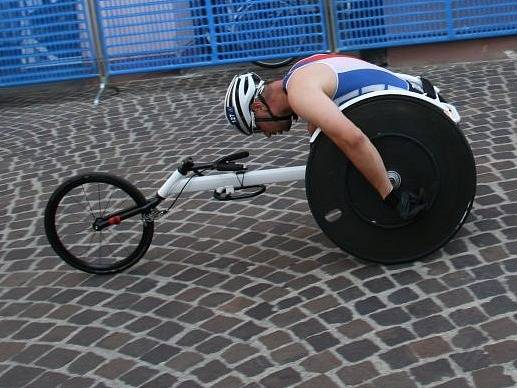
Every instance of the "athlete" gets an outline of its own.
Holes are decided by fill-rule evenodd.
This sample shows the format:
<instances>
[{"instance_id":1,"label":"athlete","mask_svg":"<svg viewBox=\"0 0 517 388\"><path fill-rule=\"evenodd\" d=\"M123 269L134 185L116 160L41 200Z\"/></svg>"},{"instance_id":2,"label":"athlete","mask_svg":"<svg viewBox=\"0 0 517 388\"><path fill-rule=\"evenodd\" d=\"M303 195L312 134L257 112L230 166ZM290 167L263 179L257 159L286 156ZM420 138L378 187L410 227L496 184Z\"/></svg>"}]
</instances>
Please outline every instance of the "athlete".
<instances>
[{"instance_id":1,"label":"athlete","mask_svg":"<svg viewBox=\"0 0 517 388\"><path fill-rule=\"evenodd\" d=\"M417 193L394 191L383 162L377 150L364 133L338 109L339 105L354 97L377 90L392 89L410 90L411 86L407 81L386 69L353 57L334 54L317 54L296 62L282 79L266 83L255 73L240 74L234 77L227 90L225 101L225 113L228 120L234 127L248 136L255 132L263 132L267 137L289 131L293 121L300 117L307 120L307 130L311 135L318 127L336 144L379 194L380 198L389 206L397 211L400 217L407 220L412 219L427 208L425 193L421 190Z\"/></svg>"}]
</instances>

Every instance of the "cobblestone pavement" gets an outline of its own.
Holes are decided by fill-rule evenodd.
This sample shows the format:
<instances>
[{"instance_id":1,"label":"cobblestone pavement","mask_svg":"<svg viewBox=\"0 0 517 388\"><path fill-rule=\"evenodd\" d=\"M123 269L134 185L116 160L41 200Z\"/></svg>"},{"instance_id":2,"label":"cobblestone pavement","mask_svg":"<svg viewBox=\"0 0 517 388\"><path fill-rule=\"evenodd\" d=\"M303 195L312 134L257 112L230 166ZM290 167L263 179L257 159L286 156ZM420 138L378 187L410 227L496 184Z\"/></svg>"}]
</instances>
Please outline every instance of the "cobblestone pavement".
<instances>
[{"instance_id":1,"label":"cobblestone pavement","mask_svg":"<svg viewBox=\"0 0 517 388\"><path fill-rule=\"evenodd\" d=\"M100 107L91 105L97 89L90 83L3 92L0 98L0 191L1 207L0 316L0 387L305 387L509 387L517 385L517 137L517 65L512 60L396 69L414 74L426 74L456 103L464 118L463 126L477 159L478 195L471 215L455 239L431 257L415 263L388 267L363 263L335 248L320 232L308 209L302 181L271 185L265 194L245 202L216 202L208 192L185 196L171 215L158 223L152 248L140 262L126 272L112 276L95 276L77 271L60 261L48 246L42 227L42 212L50 194L65 177L83 171L108 171L128 178L149 196L181 157L189 156L206 161L236 150L250 149L252 169L305 164L309 141L301 125L290 136L246 138L227 130L220 103L232 74L246 65L196 70L186 74L120 83L121 94L104 99ZM278 71L262 71L250 65L250 69L269 76Z\"/></svg>"}]
</instances>

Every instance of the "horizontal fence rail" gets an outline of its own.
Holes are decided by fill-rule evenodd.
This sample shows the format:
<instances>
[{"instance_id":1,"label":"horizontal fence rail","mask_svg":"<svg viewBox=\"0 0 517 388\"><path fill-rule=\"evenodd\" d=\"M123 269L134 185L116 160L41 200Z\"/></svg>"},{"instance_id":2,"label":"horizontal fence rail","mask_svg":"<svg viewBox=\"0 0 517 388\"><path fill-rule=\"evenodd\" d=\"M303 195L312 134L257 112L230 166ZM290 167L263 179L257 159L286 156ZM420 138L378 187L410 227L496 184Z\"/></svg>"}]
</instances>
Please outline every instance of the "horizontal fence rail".
<instances>
[{"instance_id":1,"label":"horizontal fence rail","mask_svg":"<svg viewBox=\"0 0 517 388\"><path fill-rule=\"evenodd\" d=\"M332 4L334 17L337 51L343 51L445 41L516 34L517 30L517 0L511 0L347 0L334 0Z\"/></svg>"},{"instance_id":2,"label":"horizontal fence rail","mask_svg":"<svg viewBox=\"0 0 517 388\"><path fill-rule=\"evenodd\" d=\"M118 74L209 65L306 54L330 50L327 38L324 3L320 0L214 0L168 1L102 0L97 2L100 25L109 74Z\"/></svg>"},{"instance_id":3,"label":"horizontal fence rail","mask_svg":"<svg viewBox=\"0 0 517 388\"><path fill-rule=\"evenodd\" d=\"M26 0L10 1L0 0L0 86L10 86L91 77L95 77L98 73L96 61L92 52L92 48L84 2L79 0Z\"/></svg>"}]
</instances>

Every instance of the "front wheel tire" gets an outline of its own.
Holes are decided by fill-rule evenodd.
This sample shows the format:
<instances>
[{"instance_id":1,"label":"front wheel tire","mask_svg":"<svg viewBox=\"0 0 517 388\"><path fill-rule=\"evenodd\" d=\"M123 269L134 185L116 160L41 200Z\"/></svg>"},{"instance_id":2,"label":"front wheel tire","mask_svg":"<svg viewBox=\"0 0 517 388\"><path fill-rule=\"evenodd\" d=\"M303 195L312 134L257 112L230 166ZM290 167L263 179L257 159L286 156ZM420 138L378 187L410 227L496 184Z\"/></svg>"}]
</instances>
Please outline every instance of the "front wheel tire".
<instances>
[{"instance_id":1,"label":"front wheel tire","mask_svg":"<svg viewBox=\"0 0 517 388\"><path fill-rule=\"evenodd\" d=\"M45 231L49 242L53 249L65 262L82 271L98 274L111 274L120 272L134 265L147 251L151 243L154 231L154 223L144 220L140 214L99 231L94 230L93 223L97 217L103 217L131 207L145 205L146 199L134 185L123 179L109 174L99 173L88 173L71 178L60 185L50 197L45 210L44 221Z\"/></svg>"}]
</instances>

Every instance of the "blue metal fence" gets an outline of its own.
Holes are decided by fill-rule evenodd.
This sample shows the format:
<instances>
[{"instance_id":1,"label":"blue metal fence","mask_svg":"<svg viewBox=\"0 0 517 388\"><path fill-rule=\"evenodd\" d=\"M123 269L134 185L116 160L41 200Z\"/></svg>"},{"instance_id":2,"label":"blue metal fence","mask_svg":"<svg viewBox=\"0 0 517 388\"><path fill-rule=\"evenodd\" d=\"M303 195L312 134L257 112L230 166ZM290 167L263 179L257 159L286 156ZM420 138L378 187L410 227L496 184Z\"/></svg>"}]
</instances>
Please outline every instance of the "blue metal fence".
<instances>
[{"instance_id":1,"label":"blue metal fence","mask_svg":"<svg viewBox=\"0 0 517 388\"><path fill-rule=\"evenodd\" d=\"M12 1L0 0L0 86L9 86L97 76L98 72L95 60L92 54L92 47L87 25L87 19L83 1L75 0L20 0Z\"/></svg>"},{"instance_id":2,"label":"blue metal fence","mask_svg":"<svg viewBox=\"0 0 517 388\"><path fill-rule=\"evenodd\" d=\"M328 41L322 0L181 0L154 0L150 1L126 0L102 0L97 3L109 74L118 74L198 66L312 53L331 50Z\"/></svg>"},{"instance_id":3,"label":"blue metal fence","mask_svg":"<svg viewBox=\"0 0 517 388\"><path fill-rule=\"evenodd\" d=\"M328 51L345 51L392 46L516 34L517 30L517 0L158 0L0 0L0 87L96 76L143 72L303 55ZM333 31L329 31L326 14L334 15L330 20Z\"/></svg>"},{"instance_id":4,"label":"blue metal fence","mask_svg":"<svg viewBox=\"0 0 517 388\"><path fill-rule=\"evenodd\" d=\"M517 1L513 0L333 0L333 8L337 51L344 51L454 40L517 34Z\"/></svg>"}]
</instances>

